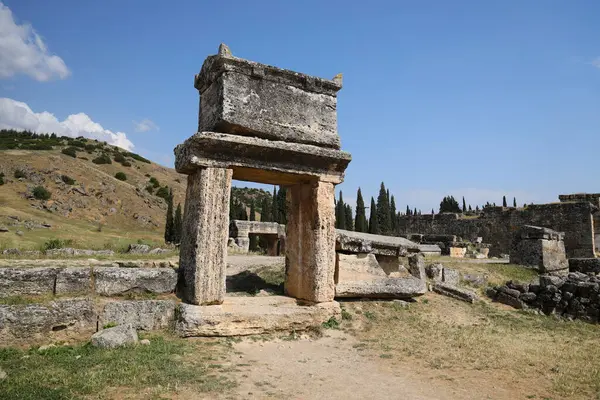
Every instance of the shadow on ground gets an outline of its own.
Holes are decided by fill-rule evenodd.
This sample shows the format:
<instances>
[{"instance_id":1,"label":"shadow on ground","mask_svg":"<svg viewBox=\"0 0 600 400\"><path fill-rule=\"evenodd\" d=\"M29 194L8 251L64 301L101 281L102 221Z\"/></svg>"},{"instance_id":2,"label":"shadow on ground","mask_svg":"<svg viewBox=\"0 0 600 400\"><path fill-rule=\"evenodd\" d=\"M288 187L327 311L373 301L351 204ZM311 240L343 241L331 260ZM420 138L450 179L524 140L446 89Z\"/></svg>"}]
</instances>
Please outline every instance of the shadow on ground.
<instances>
[{"instance_id":1,"label":"shadow on ground","mask_svg":"<svg viewBox=\"0 0 600 400\"><path fill-rule=\"evenodd\" d=\"M248 271L244 271L226 278L226 288L227 292L243 292L254 295L263 290L276 294L284 295L284 288L283 283L276 284L268 282L256 273Z\"/></svg>"}]
</instances>

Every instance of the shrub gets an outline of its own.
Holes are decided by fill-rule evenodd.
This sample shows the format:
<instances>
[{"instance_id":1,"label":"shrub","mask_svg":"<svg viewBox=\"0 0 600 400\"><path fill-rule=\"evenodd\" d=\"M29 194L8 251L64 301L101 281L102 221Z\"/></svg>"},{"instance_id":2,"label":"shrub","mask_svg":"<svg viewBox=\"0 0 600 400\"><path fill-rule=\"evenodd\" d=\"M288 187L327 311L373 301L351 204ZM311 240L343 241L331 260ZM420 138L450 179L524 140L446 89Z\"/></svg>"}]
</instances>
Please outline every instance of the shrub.
<instances>
[{"instance_id":1,"label":"shrub","mask_svg":"<svg viewBox=\"0 0 600 400\"><path fill-rule=\"evenodd\" d=\"M135 153L127 153L128 156L136 160L150 164L152 162L147 159Z\"/></svg>"},{"instance_id":2,"label":"shrub","mask_svg":"<svg viewBox=\"0 0 600 400\"><path fill-rule=\"evenodd\" d=\"M47 189L42 186L38 186L34 187L33 192L32 191L34 198L35 198L39 200L46 200L50 199L51 195L51 194Z\"/></svg>"},{"instance_id":3,"label":"shrub","mask_svg":"<svg viewBox=\"0 0 600 400\"><path fill-rule=\"evenodd\" d=\"M64 148L61 152L64 154L72 157L75 158L77 157L77 149L74 147L66 147L68 148Z\"/></svg>"},{"instance_id":4,"label":"shrub","mask_svg":"<svg viewBox=\"0 0 600 400\"><path fill-rule=\"evenodd\" d=\"M121 163L127 160L125 158L122 153L115 153L114 158L113 158L115 162L117 162Z\"/></svg>"},{"instance_id":5,"label":"shrub","mask_svg":"<svg viewBox=\"0 0 600 400\"><path fill-rule=\"evenodd\" d=\"M14 173L14 177L17 179L24 178L26 178L26 176L25 172L19 169L16 169Z\"/></svg>"},{"instance_id":6,"label":"shrub","mask_svg":"<svg viewBox=\"0 0 600 400\"><path fill-rule=\"evenodd\" d=\"M91 154L96 148L96 145L91 144L87 144L86 146L85 144L85 150L89 153Z\"/></svg>"},{"instance_id":7,"label":"shrub","mask_svg":"<svg viewBox=\"0 0 600 400\"><path fill-rule=\"evenodd\" d=\"M168 200L169 196L169 190L167 186L163 187L161 187L157 190L156 195L157 196L163 198L163 199Z\"/></svg>"},{"instance_id":8,"label":"shrub","mask_svg":"<svg viewBox=\"0 0 600 400\"><path fill-rule=\"evenodd\" d=\"M104 153L91 161L94 163L97 164L112 164L111 158L105 153Z\"/></svg>"},{"instance_id":9,"label":"shrub","mask_svg":"<svg viewBox=\"0 0 600 400\"><path fill-rule=\"evenodd\" d=\"M152 185L147 185L145 189L151 194L152 194L154 190L154 186Z\"/></svg>"},{"instance_id":10,"label":"shrub","mask_svg":"<svg viewBox=\"0 0 600 400\"><path fill-rule=\"evenodd\" d=\"M126 181L127 179L127 177L125 173L121 172L117 172L115 175L115 178L122 181Z\"/></svg>"},{"instance_id":11,"label":"shrub","mask_svg":"<svg viewBox=\"0 0 600 400\"><path fill-rule=\"evenodd\" d=\"M154 177L150 177L149 183L150 182L154 188L158 188L160 185L159 181Z\"/></svg>"},{"instance_id":12,"label":"shrub","mask_svg":"<svg viewBox=\"0 0 600 400\"><path fill-rule=\"evenodd\" d=\"M69 185L73 185L75 182L75 180L70 177L66 175L61 175L61 180L65 183Z\"/></svg>"},{"instance_id":13,"label":"shrub","mask_svg":"<svg viewBox=\"0 0 600 400\"><path fill-rule=\"evenodd\" d=\"M73 241L70 239L63 240L59 239L50 239L44 243L42 247L43 251L62 248L67 247L72 245Z\"/></svg>"},{"instance_id":14,"label":"shrub","mask_svg":"<svg viewBox=\"0 0 600 400\"><path fill-rule=\"evenodd\" d=\"M4 175L5 177L4 173L0 173L0 185L4 185L5 181L4 183Z\"/></svg>"},{"instance_id":15,"label":"shrub","mask_svg":"<svg viewBox=\"0 0 600 400\"><path fill-rule=\"evenodd\" d=\"M126 167L130 167L133 165L128 161L124 161L120 164L123 166Z\"/></svg>"},{"instance_id":16,"label":"shrub","mask_svg":"<svg viewBox=\"0 0 600 400\"><path fill-rule=\"evenodd\" d=\"M78 140L70 140L67 142L69 146L77 147L82 149L86 147L86 143L84 141Z\"/></svg>"}]
</instances>

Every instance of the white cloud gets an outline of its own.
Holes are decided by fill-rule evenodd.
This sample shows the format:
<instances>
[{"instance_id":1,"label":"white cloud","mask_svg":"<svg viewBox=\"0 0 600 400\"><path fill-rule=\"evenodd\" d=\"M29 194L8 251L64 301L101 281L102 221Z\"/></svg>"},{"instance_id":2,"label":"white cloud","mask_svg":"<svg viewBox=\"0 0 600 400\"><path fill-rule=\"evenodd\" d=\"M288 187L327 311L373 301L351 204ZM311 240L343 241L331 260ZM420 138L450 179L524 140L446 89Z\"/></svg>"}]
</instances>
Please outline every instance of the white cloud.
<instances>
[{"instance_id":1,"label":"white cloud","mask_svg":"<svg viewBox=\"0 0 600 400\"><path fill-rule=\"evenodd\" d=\"M27 104L22 102L7 98L0 98L0 129L6 129L27 130L39 133L55 133L60 136L76 137L81 136L101 141L105 141L109 144L121 147L127 150L133 149L134 145L123 132L113 132L104 128L99 124L91 120L89 116L84 113L80 113L69 115L64 121L60 121L51 113L44 111L40 113L34 113Z\"/></svg>"},{"instance_id":2,"label":"white cloud","mask_svg":"<svg viewBox=\"0 0 600 400\"><path fill-rule=\"evenodd\" d=\"M45 43L42 39L29 24L18 25L15 21L11 10L0 1L0 78L8 78L18 74L25 74L39 81L47 81L56 78L64 79L69 76L70 72L65 63L59 56L50 54Z\"/></svg>"},{"instance_id":3,"label":"white cloud","mask_svg":"<svg viewBox=\"0 0 600 400\"><path fill-rule=\"evenodd\" d=\"M138 122L137 121L133 121L134 125L134 128L135 132L146 132L151 130L155 130L158 131L159 129L158 125L155 124L152 120L148 119L143 119L142 121Z\"/></svg>"},{"instance_id":4,"label":"white cloud","mask_svg":"<svg viewBox=\"0 0 600 400\"><path fill-rule=\"evenodd\" d=\"M600 57L597 57L593 60L592 60L591 64L596 67L600 69Z\"/></svg>"}]
</instances>

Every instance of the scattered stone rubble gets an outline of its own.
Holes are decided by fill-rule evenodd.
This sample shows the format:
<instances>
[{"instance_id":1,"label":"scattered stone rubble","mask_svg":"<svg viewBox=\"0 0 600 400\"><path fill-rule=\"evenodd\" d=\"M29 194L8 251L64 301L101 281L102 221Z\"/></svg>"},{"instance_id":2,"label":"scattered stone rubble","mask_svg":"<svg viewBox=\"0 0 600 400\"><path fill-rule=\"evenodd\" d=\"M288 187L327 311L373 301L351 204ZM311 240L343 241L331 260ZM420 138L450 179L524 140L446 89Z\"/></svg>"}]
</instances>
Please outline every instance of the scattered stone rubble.
<instances>
[{"instance_id":1,"label":"scattered stone rubble","mask_svg":"<svg viewBox=\"0 0 600 400\"><path fill-rule=\"evenodd\" d=\"M560 315L572 319L576 318L591 322L598 322L600 313L600 276L593 273L586 274L578 272L570 272L567 276L541 275L538 282L528 283L519 283L511 281L502 286L487 289L486 294L495 301L511 306L518 309L529 308L539 309L547 315L551 314Z\"/></svg>"}]
</instances>

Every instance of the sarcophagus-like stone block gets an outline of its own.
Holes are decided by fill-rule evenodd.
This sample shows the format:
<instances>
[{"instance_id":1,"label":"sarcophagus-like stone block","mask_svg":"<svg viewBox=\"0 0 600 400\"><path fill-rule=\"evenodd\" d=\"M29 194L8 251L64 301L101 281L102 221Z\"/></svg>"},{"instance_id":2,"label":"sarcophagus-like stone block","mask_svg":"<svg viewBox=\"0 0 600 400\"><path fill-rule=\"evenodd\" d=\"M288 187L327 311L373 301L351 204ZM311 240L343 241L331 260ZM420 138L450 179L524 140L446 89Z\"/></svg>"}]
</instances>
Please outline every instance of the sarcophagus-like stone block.
<instances>
[{"instance_id":1,"label":"sarcophagus-like stone block","mask_svg":"<svg viewBox=\"0 0 600 400\"><path fill-rule=\"evenodd\" d=\"M340 149L340 141L337 131L336 93L342 88L341 80L327 80L234 57L226 48L222 47L217 55L209 56L205 61L200 72L195 78L195 86L200 92L199 132L212 131L296 143L309 144L336 149Z\"/></svg>"}]
</instances>

